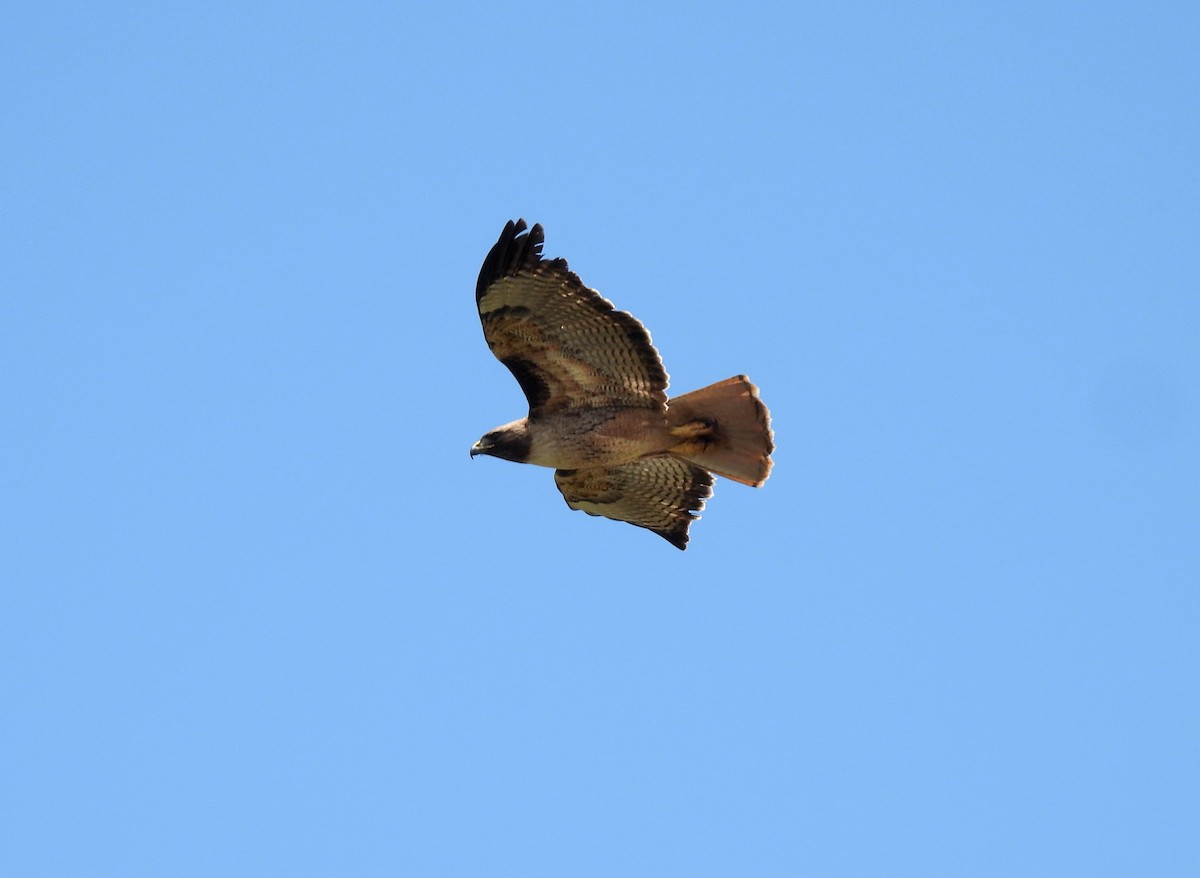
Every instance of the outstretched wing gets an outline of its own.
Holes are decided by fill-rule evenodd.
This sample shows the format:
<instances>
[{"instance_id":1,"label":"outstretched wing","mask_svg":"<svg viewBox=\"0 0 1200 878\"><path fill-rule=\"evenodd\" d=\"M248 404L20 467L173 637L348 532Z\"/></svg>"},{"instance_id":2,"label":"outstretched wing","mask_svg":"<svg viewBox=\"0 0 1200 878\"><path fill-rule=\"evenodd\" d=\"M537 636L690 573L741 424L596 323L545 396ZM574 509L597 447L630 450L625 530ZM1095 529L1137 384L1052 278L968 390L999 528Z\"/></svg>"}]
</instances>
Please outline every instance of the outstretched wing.
<instances>
[{"instance_id":1,"label":"outstretched wing","mask_svg":"<svg viewBox=\"0 0 1200 878\"><path fill-rule=\"evenodd\" d=\"M676 457L665 455L645 458L615 467L574 470L555 470L555 482L570 507L587 513L633 524L656 532L681 550L687 548L689 523L698 518L706 499L712 495L713 477L706 471Z\"/></svg>"},{"instance_id":2,"label":"outstretched wing","mask_svg":"<svg viewBox=\"0 0 1200 878\"><path fill-rule=\"evenodd\" d=\"M485 336L490 349L515 376L529 402L531 417L555 411L602 406L664 408L666 401L667 374L644 326L627 312L618 311L596 291L585 286L562 259L546 260L541 257L544 234L541 225L535 225L525 234L525 221L509 222L484 261L478 280L476 297Z\"/></svg>"}]
</instances>

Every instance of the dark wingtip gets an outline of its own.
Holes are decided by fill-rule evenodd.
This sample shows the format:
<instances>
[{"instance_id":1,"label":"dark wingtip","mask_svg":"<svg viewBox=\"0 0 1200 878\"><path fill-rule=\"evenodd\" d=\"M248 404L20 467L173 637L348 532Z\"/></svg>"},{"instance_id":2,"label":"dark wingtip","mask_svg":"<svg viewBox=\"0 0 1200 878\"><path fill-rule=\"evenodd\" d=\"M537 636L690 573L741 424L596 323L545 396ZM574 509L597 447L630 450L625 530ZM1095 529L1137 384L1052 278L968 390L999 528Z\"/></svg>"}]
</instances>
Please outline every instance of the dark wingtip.
<instances>
[{"instance_id":1,"label":"dark wingtip","mask_svg":"<svg viewBox=\"0 0 1200 878\"><path fill-rule=\"evenodd\" d=\"M540 224L534 224L525 235L527 225L523 218L507 222L499 238L489 252L482 265L477 283L477 301L481 298L489 285L498 279L515 274L518 270L535 268L541 260L541 253L544 240L544 230Z\"/></svg>"},{"instance_id":2,"label":"dark wingtip","mask_svg":"<svg viewBox=\"0 0 1200 878\"><path fill-rule=\"evenodd\" d=\"M655 531L678 549L685 550L689 541L689 530L692 523L700 518L699 514L704 508L706 500L712 497L714 480L712 474L700 467L691 466L693 482L685 497L687 510L686 517L679 520L669 529Z\"/></svg>"},{"instance_id":3,"label":"dark wingtip","mask_svg":"<svg viewBox=\"0 0 1200 878\"><path fill-rule=\"evenodd\" d=\"M661 536L678 549L682 550L686 550L689 539L687 524L683 528L670 531L656 531Z\"/></svg>"}]
</instances>

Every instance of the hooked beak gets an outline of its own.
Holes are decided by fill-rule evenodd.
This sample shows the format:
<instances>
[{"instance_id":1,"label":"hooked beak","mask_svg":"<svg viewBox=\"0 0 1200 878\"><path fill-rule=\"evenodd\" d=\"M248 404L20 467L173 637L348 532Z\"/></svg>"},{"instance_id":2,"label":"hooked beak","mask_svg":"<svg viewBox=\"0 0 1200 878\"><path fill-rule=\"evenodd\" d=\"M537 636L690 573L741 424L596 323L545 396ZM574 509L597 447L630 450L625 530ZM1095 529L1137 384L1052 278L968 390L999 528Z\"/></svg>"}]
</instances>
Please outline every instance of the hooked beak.
<instances>
[{"instance_id":1,"label":"hooked beak","mask_svg":"<svg viewBox=\"0 0 1200 878\"><path fill-rule=\"evenodd\" d=\"M481 439L472 446L470 450L470 457L473 458L480 454L486 454L488 450L492 447L490 443L486 443Z\"/></svg>"}]
</instances>

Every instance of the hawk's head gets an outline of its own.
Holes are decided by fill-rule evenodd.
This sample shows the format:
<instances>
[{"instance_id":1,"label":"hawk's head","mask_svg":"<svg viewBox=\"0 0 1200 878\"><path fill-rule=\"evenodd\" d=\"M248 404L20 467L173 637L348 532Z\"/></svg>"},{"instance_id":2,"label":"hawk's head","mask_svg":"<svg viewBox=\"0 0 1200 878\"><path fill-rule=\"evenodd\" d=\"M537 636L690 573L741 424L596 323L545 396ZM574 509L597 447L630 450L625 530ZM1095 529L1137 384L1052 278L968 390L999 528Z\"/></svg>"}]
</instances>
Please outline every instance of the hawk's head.
<instances>
[{"instance_id":1,"label":"hawk's head","mask_svg":"<svg viewBox=\"0 0 1200 878\"><path fill-rule=\"evenodd\" d=\"M531 448L531 440L526 419L522 419L490 431L471 447L470 454L472 458L480 454L493 456L515 462L523 463L528 461Z\"/></svg>"}]
</instances>

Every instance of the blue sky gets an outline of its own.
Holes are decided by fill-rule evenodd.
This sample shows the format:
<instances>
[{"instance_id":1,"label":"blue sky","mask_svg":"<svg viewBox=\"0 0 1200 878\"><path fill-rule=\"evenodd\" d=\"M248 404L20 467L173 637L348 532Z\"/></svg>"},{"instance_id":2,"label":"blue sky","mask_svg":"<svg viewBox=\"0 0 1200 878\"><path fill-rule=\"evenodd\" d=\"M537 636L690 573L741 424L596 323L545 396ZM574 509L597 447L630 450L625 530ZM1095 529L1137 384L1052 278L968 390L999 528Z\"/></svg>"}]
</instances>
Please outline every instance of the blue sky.
<instances>
[{"instance_id":1,"label":"blue sky","mask_svg":"<svg viewBox=\"0 0 1200 878\"><path fill-rule=\"evenodd\" d=\"M1200 282L1200 101L1194 4L543 4L44 4L10 8L0 29L0 174L5 232L0 238L0 571L0 871L7 875L839 875L1193 875L1200 852ZM508 218L543 223L547 250L650 328L678 393L746 371L774 413L777 468L761 491L722 481L683 554L648 532L568 511L548 471L467 455L479 434L524 413L520 389L484 346L472 297L477 268Z\"/></svg>"}]
</instances>

